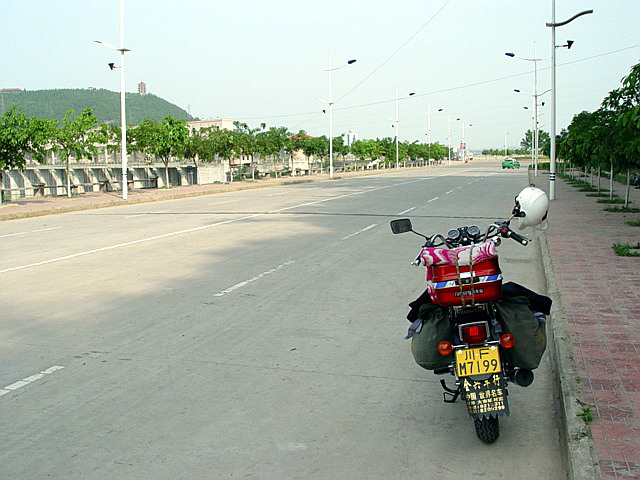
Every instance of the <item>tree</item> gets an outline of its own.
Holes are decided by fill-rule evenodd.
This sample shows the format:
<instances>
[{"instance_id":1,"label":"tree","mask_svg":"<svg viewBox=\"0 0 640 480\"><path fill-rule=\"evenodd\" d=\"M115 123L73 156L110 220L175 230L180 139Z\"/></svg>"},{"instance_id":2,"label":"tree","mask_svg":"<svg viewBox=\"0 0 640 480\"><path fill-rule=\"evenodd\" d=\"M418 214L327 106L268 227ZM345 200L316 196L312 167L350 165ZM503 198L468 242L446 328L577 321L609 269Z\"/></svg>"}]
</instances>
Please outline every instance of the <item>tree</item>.
<instances>
[{"instance_id":1,"label":"tree","mask_svg":"<svg viewBox=\"0 0 640 480\"><path fill-rule=\"evenodd\" d=\"M544 156L549 156L550 152L550 134L542 130L538 130L538 146ZM525 136L521 141L520 145L524 151L528 153L532 151L532 146L534 142L534 136L533 131L530 129L525 132Z\"/></svg>"},{"instance_id":2,"label":"tree","mask_svg":"<svg viewBox=\"0 0 640 480\"><path fill-rule=\"evenodd\" d=\"M0 117L0 185L3 179L2 171L16 168L22 170L25 166L27 154L36 160L42 162L45 157L45 146L52 134L54 127L54 121L28 117L22 113L21 107L12 107ZM0 195L0 204L4 200Z\"/></svg>"},{"instance_id":3,"label":"tree","mask_svg":"<svg viewBox=\"0 0 640 480\"><path fill-rule=\"evenodd\" d=\"M97 154L97 147L94 145L101 140L100 135L94 129L97 124L97 119L93 114L90 107L86 107L81 113L74 117L73 116L74 111L71 109L66 112L61 123L55 131L53 137L53 142L57 147L65 162L66 168L66 174L67 196L71 197L70 157L74 155L77 160Z\"/></svg>"},{"instance_id":4,"label":"tree","mask_svg":"<svg viewBox=\"0 0 640 480\"><path fill-rule=\"evenodd\" d=\"M189 132L185 120L177 120L168 115L162 122L157 122L149 119L145 120L133 130L132 134L135 140L135 146L136 150L143 152L150 157L155 157L161 160L165 168L165 183L166 187L170 187L168 172L168 165L171 157L180 155L184 153Z\"/></svg>"},{"instance_id":5,"label":"tree","mask_svg":"<svg viewBox=\"0 0 640 480\"><path fill-rule=\"evenodd\" d=\"M627 189L625 199L625 207L629 200L630 178L631 169L640 167L639 155L640 151L640 62L632 67L630 73L622 79L622 86L612 91L602 102L602 107L613 114L613 125L617 128L618 148L618 160L622 167L626 169L627 177Z\"/></svg>"},{"instance_id":6,"label":"tree","mask_svg":"<svg viewBox=\"0 0 640 480\"><path fill-rule=\"evenodd\" d=\"M54 122L50 120L40 119L23 114L20 107L12 107L0 117L0 170L7 170L16 168L22 170L25 166L25 156L30 155L36 160L42 162L45 157L45 146L53 132Z\"/></svg>"},{"instance_id":7,"label":"tree","mask_svg":"<svg viewBox=\"0 0 640 480\"><path fill-rule=\"evenodd\" d=\"M262 158L272 157L271 158L277 157L280 158L280 152L289 153L289 147L291 134L286 127L271 127L267 130L264 129L256 134L257 147L257 151Z\"/></svg>"}]
</instances>

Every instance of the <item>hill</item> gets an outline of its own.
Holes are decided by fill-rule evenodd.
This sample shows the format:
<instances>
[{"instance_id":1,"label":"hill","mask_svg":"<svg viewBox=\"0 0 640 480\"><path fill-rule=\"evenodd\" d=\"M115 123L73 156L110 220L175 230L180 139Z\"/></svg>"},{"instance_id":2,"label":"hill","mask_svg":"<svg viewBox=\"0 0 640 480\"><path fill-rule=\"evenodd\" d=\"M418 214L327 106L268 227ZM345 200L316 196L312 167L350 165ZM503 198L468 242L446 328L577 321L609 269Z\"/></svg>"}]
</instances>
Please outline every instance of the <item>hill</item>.
<instances>
[{"instance_id":1,"label":"hill","mask_svg":"<svg viewBox=\"0 0 640 480\"><path fill-rule=\"evenodd\" d=\"M87 107L91 107L93 113L101 123L111 123L120 126L120 93L102 89L98 90L78 89L57 89L53 90L22 91L2 94L6 111L13 105L20 105L26 115L41 118L48 118L61 120L66 112L71 109L78 113ZM153 94L142 95L135 93L126 93L127 124L136 125L145 119L152 119L158 121L169 115L177 119L188 121L195 120L185 110Z\"/></svg>"}]
</instances>

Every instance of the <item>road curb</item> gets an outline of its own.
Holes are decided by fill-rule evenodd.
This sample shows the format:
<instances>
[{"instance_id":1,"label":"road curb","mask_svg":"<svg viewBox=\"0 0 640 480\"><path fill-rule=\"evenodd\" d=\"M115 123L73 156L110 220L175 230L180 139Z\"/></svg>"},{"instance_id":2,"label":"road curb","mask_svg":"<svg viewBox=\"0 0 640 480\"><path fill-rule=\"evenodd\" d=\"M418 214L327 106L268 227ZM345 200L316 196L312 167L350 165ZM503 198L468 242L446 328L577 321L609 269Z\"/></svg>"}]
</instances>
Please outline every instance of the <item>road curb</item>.
<instances>
[{"instance_id":1,"label":"road curb","mask_svg":"<svg viewBox=\"0 0 640 480\"><path fill-rule=\"evenodd\" d=\"M218 194L244 190L263 188L278 186L325 181L325 179L300 179L298 180L287 180L265 184L239 184L236 186L232 184L226 184L224 188L216 188L209 190L204 190L193 192L187 192L163 195L152 195L145 197L122 199L91 203L87 203L80 205L72 205L60 207L54 207L47 209L13 213L9 214L0 214L0 221L21 219L72 212L106 208L117 206L147 203Z\"/></svg>"},{"instance_id":2,"label":"road curb","mask_svg":"<svg viewBox=\"0 0 640 480\"><path fill-rule=\"evenodd\" d=\"M559 395L562 419L560 434L566 447L566 451L569 480L601 480L602 478L597 455L590 428L579 415L583 413L583 403L579 398L584 398L574 357L566 314L564 309L560 292L557 286L546 235L541 235L540 244L548 294L552 297L554 304L550 318L550 352L552 365L556 375L556 384Z\"/></svg>"},{"instance_id":3,"label":"road curb","mask_svg":"<svg viewBox=\"0 0 640 480\"><path fill-rule=\"evenodd\" d=\"M0 213L0 222L4 221L29 218L73 212L107 208L117 206L130 205L210 195L246 190L279 186L340 180L355 177L368 176L384 174L397 173L395 169L386 169L358 172L351 172L345 175L334 175L333 179L327 177L274 180L263 183L229 183L220 185L212 184L212 188L193 192L189 192L161 195L156 194L144 197L112 200L99 202L89 202L79 205L73 205L5 214ZM443 167L442 165L425 167L413 167L416 168L433 168ZM409 170L405 168L400 170Z\"/></svg>"}]
</instances>

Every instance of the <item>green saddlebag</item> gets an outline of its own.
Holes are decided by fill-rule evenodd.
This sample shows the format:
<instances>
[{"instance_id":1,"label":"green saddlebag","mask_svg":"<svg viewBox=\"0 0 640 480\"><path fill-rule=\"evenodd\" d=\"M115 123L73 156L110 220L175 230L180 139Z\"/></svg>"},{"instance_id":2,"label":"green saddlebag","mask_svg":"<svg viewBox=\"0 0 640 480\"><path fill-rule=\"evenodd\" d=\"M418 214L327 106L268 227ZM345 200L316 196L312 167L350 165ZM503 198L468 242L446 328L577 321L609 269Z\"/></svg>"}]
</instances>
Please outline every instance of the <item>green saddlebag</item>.
<instances>
[{"instance_id":1,"label":"green saddlebag","mask_svg":"<svg viewBox=\"0 0 640 480\"><path fill-rule=\"evenodd\" d=\"M547 343L545 328L545 324L539 322L530 309L528 299L524 297L503 298L495 302L498 313L498 319L503 328L505 333L509 333L515 338L515 344L513 348L506 350L507 359L512 366L532 370L538 367L546 347Z\"/></svg>"},{"instance_id":2,"label":"green saddlebag","mask_svg":"<svg viewBox=\"0 0 640 480\"><path fill-rule=\"evenodd\" d=\"M443 356L438 353L438 344L442 341L452 341L453 333L453 329L449 317L448 308L444 307L440 307L429 303L425 304L420 307L419 318L423 319L423 325L421 331L413 335L411 339L411 350L417 364L426 369L431 370L448 366L452 361L451 356Z\"/></svg>"}]
</instances>

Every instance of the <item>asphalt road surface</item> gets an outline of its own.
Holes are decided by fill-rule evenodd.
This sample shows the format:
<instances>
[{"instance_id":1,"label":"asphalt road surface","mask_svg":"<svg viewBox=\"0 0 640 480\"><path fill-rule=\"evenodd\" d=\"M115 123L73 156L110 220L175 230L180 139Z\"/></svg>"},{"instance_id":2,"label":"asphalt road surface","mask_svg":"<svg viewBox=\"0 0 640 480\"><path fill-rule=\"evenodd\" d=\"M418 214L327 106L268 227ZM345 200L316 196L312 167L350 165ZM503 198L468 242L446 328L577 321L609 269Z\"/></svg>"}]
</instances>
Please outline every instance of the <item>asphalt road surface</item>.
<instances>
[{"instance_id":1,"label":"asphalt road surface","mask_svg":"<svg viewBox=\"0 0 640 480\"><path fill-rule=\"evenodd\" d=\"M531 388L510 387L511 416L501 420L501 437L491 446L478 441L463 403L444 404L438 377L416 365L405 340L407 304L424 290L424 269L409 265L419 250L420 238L411 234L391 235L389 220L409 216L418 232L430 234L469 224L485 225L510 214L515 195L528 184L526 170L502 170L496 162L254 190L4 222L0 223L0 425L0 479L381 479L558 479L566 477L557 428L557 410L548 358L537 371ZM514 280L544 294L544 279L536 241L526 248L507 240L500 248L504 280Z\"/></svg>"}]
</instances>

